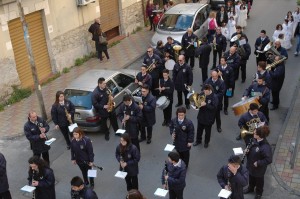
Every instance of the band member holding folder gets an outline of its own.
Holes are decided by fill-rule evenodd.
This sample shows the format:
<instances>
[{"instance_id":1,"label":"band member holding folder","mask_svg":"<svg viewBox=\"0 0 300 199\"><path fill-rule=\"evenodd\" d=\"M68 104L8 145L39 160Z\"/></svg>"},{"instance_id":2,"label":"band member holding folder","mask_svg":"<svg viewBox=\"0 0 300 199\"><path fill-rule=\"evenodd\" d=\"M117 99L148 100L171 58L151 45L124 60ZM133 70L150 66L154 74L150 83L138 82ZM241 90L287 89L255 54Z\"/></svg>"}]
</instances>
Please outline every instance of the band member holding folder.
<instances>
[{"instance_id":1,"label":"band member holding folder","mask_svg":"<svg viewBox=\"0 0 300 199\"><path fill-rule=\"evenodd\" d=\"M222 188L232 192L231 196L230 194L230 199L244 199L243 191L243 187L245 187L248 183L249 174L247 169L241 165L241 161L238 155L232 155L228 160L228 164L221 167L217 175L218 182Z\"/></svg>"},{"instance_id":2,"label":"band member holding folder","mask_svg":"<svg viewBox=\"0 0 300 199\"><path fill-rule=\"evenodd\" d=\"M7 175L6 164L6 160L3 154L0 151L0 199L12 199L11 196L9 189L9 187Z\"/></svg>"},{"instance_id":3,"label":"band member holding folder","mask_svg":"<svg viewBox=\"0 0 300 199\"><path fill-rule=\"evenodd\" d=\"M47 139L47 135L46 135L50 128L48 124L45 120L40 117L38 117L36 112L32 111L31 110L28 114L28 121L25 123L24 128L24 132L26 136L30 143L31 149L33 151L33 155L39 157L43 156L41 157L48 163L46 164L50 165L49 156L49 152L50 146L46 145L45 142Z\"/></svg>"},{"instance_id":4,"label":"band member holding folder","mask_svg":"<svg viewBox=\"0 0 300 199\"><path fill-rule=\"evenodd\" d=\"M138 174L139 172L138 163L140 160L140 153L136 146L132 144L129 136L127 133L123 133L125 134L122 134L120 139L120 143L117 147L115 152L115 156L117 160L120 164L120 170L128 173L125 178L125 179L127 187L127 191L128 191L132 189L138 189Z\"/></svg>"},{"instance_id":5,"label":"band member holding folder","mask_svg":"<svg viewBox=\"0 0 300 199\"><path fill-rule=\"evenodd\" d=\"M71 142L71 160L73 164L77 164L79 167L82 173L84 179L85 185L89 185L89 181L90 179L90 186L94 188L94 178L89 178L89 180L88 179L88 170L92 168L94 160L94 156L92 143L90 139L86 136L84 134L82 130L78 127L75 127L73 131L73 137L74 137Z\"/></svg>"},{"instance_id":6,"label":"band member holding folder","mask_svg":"<svg viewBox=\"0 0 300 199\"><path fill-rule=\"evenodd\" d=\"M95 193L91 187L88 187L84 184L83 180L78 176L76 176L72 178L71 183L71 199L98 199L98 197L96 193Z\"/></svg>"},{"instance_id":7,"label":"band member holding folder","mask_svg":"<svg viewBox=\"0 0 300 199\"><path fill-rule=\"evenodd\" d=\"M70 133L68 127L71 123L74 123L74 118L75 108L74 104L70 101L66 99L64 93L61 91L57 91L55 101L51 109L51 116L53 121L55 125L55 129L60 129L60 130L63 135L67 145L67 148L69 151L70 147Z\"/></svg>"},{"instance_id":8,"label":"band member holding folder","mask_svg":"<svg viewBox=\"0 0 300 199\"><path fill-rule=\"evenodd\" d=\"M29 165L29 169L28 174L29 174L28 181L30 186L33 186L37 188L34 191L34 193L35 199L54 199L56 198L55 189L55 179L54 174L52 169L48 167L46 162L38 157L36 156L32 156L28 161Z\"/></svg>"},{"instance_id":9,"label":"band member holding folder","mask_svg":"<svg viewBox=\"0 0 300 199\"><path fill-rule=\"evenodd\" d=\"M164 188L169 190L169 199L183 199L183 192L186 185L185 179L186 177L186 166L184 162L180 159L180 155L176 152L170 152L168 155L168 160L167 164L164 168L162 174L161 181L162 179L162 184Z\"/></svg>"}]
</instances>

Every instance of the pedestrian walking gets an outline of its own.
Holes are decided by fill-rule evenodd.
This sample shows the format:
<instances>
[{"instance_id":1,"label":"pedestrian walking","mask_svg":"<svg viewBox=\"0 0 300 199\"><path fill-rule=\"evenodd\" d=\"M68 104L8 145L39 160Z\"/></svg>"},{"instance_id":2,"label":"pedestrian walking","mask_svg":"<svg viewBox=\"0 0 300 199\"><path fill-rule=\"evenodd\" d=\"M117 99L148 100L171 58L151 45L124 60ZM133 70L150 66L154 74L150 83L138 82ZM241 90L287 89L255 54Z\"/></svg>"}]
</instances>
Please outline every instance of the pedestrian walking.
<instances>
[{"instance_id":1,"label":"pedestrian walking","mask_svg":"<svg viewBox=\"0 0 300 199\"><path fill-rule=\"evenodd\" d=\"M99 48L98 50L99 44L99 40L97 32L101 25L100 21L101 20L97 18L96 20L95 18L93 25L92 23L88 30L92 35L92 39L95 43L95 47L97 52L98 59L100 59L99 54Z\"/></svg>"},{"instance_id":2,"label":"pedestrian walking","mask_svg":"<svg viewBox=\"0 0 300 199\"><path fill-rule=\"evenodd\" d=\"M97 31L98 38L99 42L98 51L98 56L100 60L101 63L103 60L102 53L103 51L107 59L107 61L109 61L109 57L110 59L108 52L108 46L107 48L108 44L106 34L103 32L101 28L100 27Z\"/></svg>"},{"instance_id":3,"label":"pedestrian walking","mask_svg":"<svg viewBox=\"0 0 300 199\"><path fill-rule=\"evenodd\" d=\"M0 199L12 199L9 189L9 185L7 175L6 164L6 160L3 154L0 151Z\"/></svg>"}]
</instances>

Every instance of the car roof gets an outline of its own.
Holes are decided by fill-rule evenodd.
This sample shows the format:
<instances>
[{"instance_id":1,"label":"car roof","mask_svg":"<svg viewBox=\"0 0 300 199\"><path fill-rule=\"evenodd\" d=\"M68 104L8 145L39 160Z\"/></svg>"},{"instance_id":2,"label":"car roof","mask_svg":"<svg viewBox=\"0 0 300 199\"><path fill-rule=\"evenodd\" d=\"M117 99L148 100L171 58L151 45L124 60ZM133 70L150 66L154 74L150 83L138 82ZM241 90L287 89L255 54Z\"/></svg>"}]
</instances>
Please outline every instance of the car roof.
<instances>
[{"instance_id":1,"label":"car roof","mask_svg":"<svg viewBox=\"0 0 300 199\"><path fill-rule=\"evenodd\" d=\"M186 3L182 4L178 4L173 7L172 7L168 10L167 11L165 14L194 14L200 9L206 5L207 4L195 3Z\"/></svg>"}]
</instances>

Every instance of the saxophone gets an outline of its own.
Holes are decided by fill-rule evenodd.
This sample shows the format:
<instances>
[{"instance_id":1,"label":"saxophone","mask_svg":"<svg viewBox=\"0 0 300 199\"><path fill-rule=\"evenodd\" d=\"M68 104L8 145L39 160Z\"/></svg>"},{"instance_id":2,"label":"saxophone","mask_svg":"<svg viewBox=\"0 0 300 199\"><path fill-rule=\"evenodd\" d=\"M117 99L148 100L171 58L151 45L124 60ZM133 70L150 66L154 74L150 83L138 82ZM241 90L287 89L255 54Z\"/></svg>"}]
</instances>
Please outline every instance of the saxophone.
<instances>
[{"instance_id":1,"label":"saxophone","mask_svg":"<svg viewBox=\"0 0 300 199\"><path fill-rule=\"evenodd\" d=\"M115 103L112 98L112 94L111 90L107 89L109 93L108 97L108 101L107 105L108 105L107 111L110 112L112 112L114 108L115 104Z\"/></svg>"}]
</instances>

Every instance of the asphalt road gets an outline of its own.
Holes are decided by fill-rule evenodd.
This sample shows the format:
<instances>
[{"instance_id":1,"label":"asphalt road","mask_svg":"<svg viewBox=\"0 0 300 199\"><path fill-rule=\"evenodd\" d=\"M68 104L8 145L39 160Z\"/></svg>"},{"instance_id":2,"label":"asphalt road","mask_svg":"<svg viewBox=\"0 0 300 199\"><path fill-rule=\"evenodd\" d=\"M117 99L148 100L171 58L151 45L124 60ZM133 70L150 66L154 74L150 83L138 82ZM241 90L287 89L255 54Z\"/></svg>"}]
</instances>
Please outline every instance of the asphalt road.
<instances>
[{"instance_id":1,"label":"asphalt road","mask_svg":"<svg viewBox=\"0 0 300 199\"><path fill-rule=\"evenodd\" d=\"M211 142L208 149L204 149L202 145L192 148L191 153L190 164L186 178L187 184L184 194L185 198L190 199L194 198L207 199L217 198L220 187L217 182L216 175L220 167L227 162L228 157L233 153L232 148L237 147L244 147L243 142L234 140L239 130L237 126L238 117L235 117L231 111L227 117L221 112L223 133L219 134L213 125ZM160 179L162 168L168 152L163 151L166 144L172 142L167 128L161 126L162 118L162 111L157 109L156 113L157 123L154 128L152 144L148 145L145 142L141 143L141 153L142 157L139 165L140 169L139 182L141 192L149 199L156 198L153 194L156 189L161 186ZM114 175L118 169L118 164L114 156L115 148L119 142L119 137L112 135L109 142L104 141L104 135L95 133L86 134L92 139L95 153L95 163L100 166L104 167L104 171L98 171L98 176L95 180L95 189L100 199L115 199L124 198L126 194L126 188L125 181L114 177ZM18 190L27 183L27 174L28 166L27 161L32 154L28 142L25 137L20 137L13 140L0 140L0 149L2 153L6 154L8 174L12 196L18 199L31 197ZM294 10L295 6L294 0L265 0L263 1L255 1L247 27L245 30L252 48L261 29L265 29L270 37L272 36L276 23L282 23L284 17L288 10ZM78 167L71 164L70 157L70 151L66 150L65 143L60 133L55 130L51 130L49 137L54 137L58 140L53 143L50 153L51 168L54 170L57 183L56 186L56 194L58 199L70 198L70 181L73 176L77 175L82 176ZM300 75L300 71L295 69L298 64L299 59L292 56L293 51L289 52L290 57L287 62L285 82L281 94L281 102L280 109L274 112L270 112L271 124L271 134L268 139L271 144L275 146L282 125L292 98L292 94ZM269 168L265 180L265 190L263 198L274 199L284 198L289 199L299 198L288 193L280 187L272 176ZM247 78L246 83L240 84L240 78L237 82L235 97L230 100L230 105L238 102L245 88L249 86L256 69L255 62L255 58L252 54L247 66ZM194 70L194 82L193 86L196 91L200 91L201 74L197 64ZM197 111L190 109L187 114L187 117L192 119L196 129L196 121ZM140 59L128 67L138 69L141 64ZM255 195L245 195L246 199L253 198ZM50 128L53 129L53 123ZM176 104L176 98L174 104Z\"/></svg>"}]
</instances>

